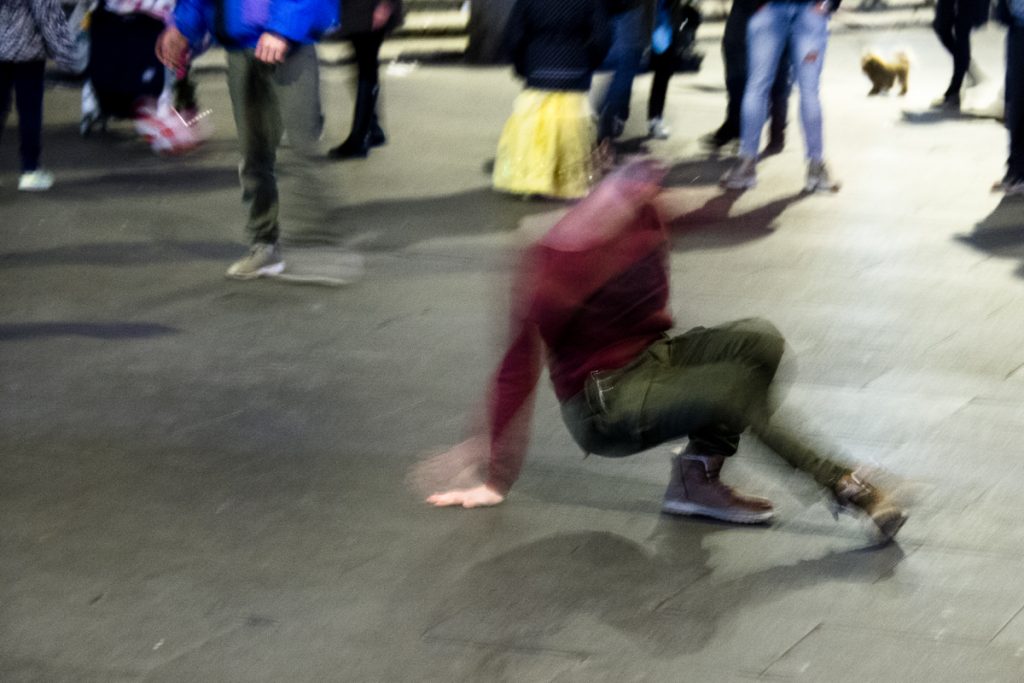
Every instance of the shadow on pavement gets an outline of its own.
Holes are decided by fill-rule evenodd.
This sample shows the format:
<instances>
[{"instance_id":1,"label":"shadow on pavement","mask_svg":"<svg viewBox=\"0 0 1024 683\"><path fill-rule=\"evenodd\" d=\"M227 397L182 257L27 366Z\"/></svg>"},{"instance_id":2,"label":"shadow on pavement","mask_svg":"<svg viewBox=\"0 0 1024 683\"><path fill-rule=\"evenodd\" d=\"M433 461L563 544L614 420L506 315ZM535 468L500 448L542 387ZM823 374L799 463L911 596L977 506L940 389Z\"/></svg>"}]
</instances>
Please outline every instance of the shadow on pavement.
<instances>
[{"instance_id":1,"label":"shadow on pavement","mask_svg":"<svg viewBox=\"0 0 1024 683\"><path fill-rule=\"evenodd\" d=\"M288 241L296 244L337 243L367 251L400 249L431 239L471 236L493 233L512 233L524 216L551 211L567 204L551 200L525 200L495 192L487 186L450 195L375 202L339 207L329 211L328 220L318 229L311 228L288 230Z\"/></svg>"},{"instance_id":2,"label":"shadow on pavement","mask_svg":"<svg viewBox=\"0 0 1024 683\"><path fill-rule=\"evenodd\" d=\"M827 553L817 558L769 568L727 580L716 580L710 559L711 536L731 530L725 525L661 518L644 545L613 533L594 531L559 533L519 546L471 567L449 594L441 597L433 625L424 635L424 639L499 645L513 649L552 649L585 657L595 652L591 621L599 621L651 656L669 658L702 651L715 637L721 623L731 621L746 608L779 601L796 591L835 580L870 584L888 576L905 555L898 545Z\"/></svg>"},{"instance_id":3,"label":"shadow on pavement","mask_svg":"<svg viewBox=\"0 0 1024 683\"><path fill-rule=\"evenodd\" d=\"M97 243L63 246L30 251L0 253L0 268L72 265L111 266L133 266L160 263L181 263L199 260L216 260L221 261L237 257L239 252L239 245L235 243L207 242L192 242L150 241L144 242L121 242Z\"/></svg>"},{"instance_id":4,"label":"shadow on pavement","mask_svg":"<svg viewBox=\"0 0 1024 683\"><path fill-rule=\"evenodd\" d=\"M701 207L674 217L669 226L673 236L673 250L682 250L724 248L767 237L771 234L780 215L789 207L807 196L802 192L777 199L741 214L730 215L733 206L742 193L733 191L724 191L705 202Z\"/></svg>"},{"instance_id":5,"label":"shadow on pavement","mask_svg":"<svg viewBox=\"0 0 1024 683\"><path fill-rule=\"evenodd\" d=\"M51 337L77 336L108 340L121 339L140 339L177 333L175 328L153 323L129 323L125 322L97 323L65 321L61 322L29 323L0 323L0 341L13 341Z\"/></svg>"},{"instance_id":6,"label":"shadow on pavement","mask_svg":"<svg viewBox=\"0 0 1024 683\"><path fill-rule=\"evenodd\" d=\"M956 236L957 240L978 250L998 257L1022 259L1016 273L1018 277L1024 278L1024 197L1003 197L995 209L984 219L976 225L972 233Z\"/></svg>"}]
</instances>

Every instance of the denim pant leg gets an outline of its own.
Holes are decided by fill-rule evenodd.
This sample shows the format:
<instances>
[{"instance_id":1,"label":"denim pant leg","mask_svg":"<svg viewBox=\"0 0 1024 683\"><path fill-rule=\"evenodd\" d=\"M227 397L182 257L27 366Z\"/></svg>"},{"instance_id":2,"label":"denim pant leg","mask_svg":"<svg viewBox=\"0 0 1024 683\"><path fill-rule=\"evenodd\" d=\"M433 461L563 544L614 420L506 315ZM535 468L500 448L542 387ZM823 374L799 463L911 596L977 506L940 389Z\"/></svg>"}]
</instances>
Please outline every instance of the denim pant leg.
<instances>
[{"instance_id":1,"label":"denim pant leg","mask_svg":"<svg viewBox=\"0 0 1024 683\"><path fill-rule=\"evenodd\" d=\"M776 78L779 61L788 42L790 18L794 7L792 3L770 2L754 13L747 26L747 78L741 110L741 133L740 156L755 159L759 150L762 130L767 118L769 94Z\"/></svg>"},{"instance_id":2,"label":"denim pant leg","mask_svg":"<svg viewBox=\"0 0 1024 683\"><path fill-rule=\"evenodd\" d=\"M599 139L615 137L621 133L620 127L629 117L631 94L633 82L641 61L643 50L643 6L612 17L613 43L604 64L615 70L600 108Z\"/></svg>"},{"instance_id":3,"label":"denim pant leg","mask_svg":"<svg viewBox=\"0 0 1024 683\"><path fill-rule=\"evenodd\" d=\"M1009 154L1006 174L1011 178L1024 179L1024 26L1015 26L1008 27L1006 43L1005 118L1005 122L1009 137Z\"/></svg>"},{"instance_id":4,"label":"denim pant leg","mask_svg":"<svg viewBox=\"0 0 1024 683\"><path fill-rule=\"evenodd\" d=\"M828 39L828 15L819 12L814 4L806 4L799 10L793 27L790 52L796 81L800 94L800 115L806 143L806 155L808 160L819 161L823 159L823 128L819 89L820 81Z\"/></svg>"},{"instance_id":5,"label":"denim pant leg","mask_svg":"<svg viewBox=\"0 0 1024 683\"><path fill-rule=\"evenodd\" d=\"M229 92L242 155L240 174L244 201L249 207L246 229L252 243L277 243L279 236L279 200L275 169L277 149L282 137L283 126L277 90L274 86L274 74L276 67L256 60L252 49L227 52Z\"/></svg>"}]
</instances>

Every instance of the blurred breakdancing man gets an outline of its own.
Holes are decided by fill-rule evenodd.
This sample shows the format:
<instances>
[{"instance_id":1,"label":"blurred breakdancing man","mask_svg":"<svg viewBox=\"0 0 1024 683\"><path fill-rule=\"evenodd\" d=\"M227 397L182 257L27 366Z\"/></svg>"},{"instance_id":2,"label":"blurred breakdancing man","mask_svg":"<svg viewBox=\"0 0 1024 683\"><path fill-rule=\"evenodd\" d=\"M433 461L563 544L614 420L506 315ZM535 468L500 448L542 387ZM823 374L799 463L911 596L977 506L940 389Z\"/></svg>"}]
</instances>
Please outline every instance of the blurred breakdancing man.
<instances>
[{"instance_id":1,"label":"blurred breakdancing man","mask_svg":"<svg viewBox=\"0 0 1024 683\"><path fill-rule=\"evenodd\" d=\"M436 506L480 507L501 504L519 473L525 454L533 394L540 375L544 350L564 420L575 441L587 452L612 457L630 455L674 439L689 437L688 447L673 459L671 477L661 509L666 513L704 516L737 523L761 523L773 517L771 502L739 493L721 481L720 472L728 457L736 453L741 433L749 426L775 452L830 493L838 507L868 515L883 539L892 539L908 516L885 491L868 482L854 469L808 447L771 419L769 391L783 353L784 340L774 326L762 319L746 319L711 328L698 327L671 338L667 333L674 323L668 308L668 236L655 204L665 170L649 161L632 163L609 177L528 250L519 273L513 308L511 342L492 381L488 403L488 436L472 438L441 457L465 457L467 448L485 465L481 483L434 493L426 500Z\"/></svg>"}]
</instances>

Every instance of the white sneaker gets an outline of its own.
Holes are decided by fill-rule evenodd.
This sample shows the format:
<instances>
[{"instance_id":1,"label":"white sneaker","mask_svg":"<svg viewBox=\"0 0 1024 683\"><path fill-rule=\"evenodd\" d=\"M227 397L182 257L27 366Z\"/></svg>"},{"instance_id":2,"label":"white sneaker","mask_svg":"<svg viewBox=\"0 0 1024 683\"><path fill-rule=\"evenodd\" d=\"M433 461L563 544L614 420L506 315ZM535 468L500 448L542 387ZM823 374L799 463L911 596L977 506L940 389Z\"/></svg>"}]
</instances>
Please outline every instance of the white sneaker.
<instances>
[{"instance_id":1,"label":"white sneaker","mask_svg":"<svg viewBox=\"0 0 1024 683\"><path fill-rule=\"evenodd\" d=\"M40 169L22 173L19 179L18 190L23 191L46 191L52 187L54 180L53 174L47 171Z\"/></svg>"},{"instance_id":2,"label":"white sneaker","mask_svg":"<svg viewBox=\"0 0 1024 683\"><path fill-rule=\"evenodd\" d=\"M808 193L817 192L838 192L841 186L839 182L831 178L827 167L823 161L809 161L808 166L807 179L805 184L804 191Z\"/></svg>"},{"instance_id":3,"label":"white sneaker","mask_svg":"<svg viewBox=\"0 0 1024 683\"><path fill-rule=\"evenodd\" d=\"M671 130L664 122L661 117L649 119L648 126L650 137L660 140L664 140L669 138L671 134Z\"/></svg>"},{"instance_id":4,"label":"white sneaker","mask_svg":"<svg viewBox=\"0 0 1024 683\"><path fill-rule=\"evenodd\" d=\"M265 243L256 243L251 247L247 256L233 263L226 272L226 276L230 278L245 280L266 276L280 274L286 267L277 244Z\"/></svg>"},{"instance_id":5,"label":"white sneaker","mask_svg":"<svg viewBox=\"0 0 1024 683\"><path fill-rule=\"evenodd\" d=\"M720 184L724 189L741 190L753 188L757 184L756 169L756 160L752 158L740 157L738 163L724 174L720 180Z\"/></svg>"}]
</instances>

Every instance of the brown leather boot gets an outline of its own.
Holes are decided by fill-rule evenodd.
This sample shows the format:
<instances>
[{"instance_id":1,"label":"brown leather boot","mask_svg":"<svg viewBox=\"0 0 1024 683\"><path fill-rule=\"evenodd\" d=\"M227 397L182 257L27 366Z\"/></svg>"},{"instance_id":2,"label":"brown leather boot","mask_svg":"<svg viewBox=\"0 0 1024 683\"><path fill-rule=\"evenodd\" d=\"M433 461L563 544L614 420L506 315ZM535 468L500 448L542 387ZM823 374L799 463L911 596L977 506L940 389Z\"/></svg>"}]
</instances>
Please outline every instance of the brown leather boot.
<instances>
[{"instance_id":1,"label":"brown leather boot","mask_svg":"<svg viewBox=\"0 0 1024 683\"><path fill-rule=\"evenodd\" d=\"M893 498L888 492L868 482L864 473L853 470L842 477L832 491L837 508L833 511L834 515L839 510L848 511L854 507L869 517L876 526L881 540L886 543L895 536L908 518L908 514Z\"/></svg>"},{"instance_id":2,"label":"brown leather boot","mask_svg":"<svg viewBox=\"0 0 1024 683\"><path fill-rule=\"evenodd\" d=\"M673 458L671 478L663 502L662 511L669 514L705 516L725 521L744 524L762 523L771 519L774 511L771 502L765 499L743 495L720 481L719 476L725 457L694 455L685 452Z\"/></svg>"}]
</instances>

